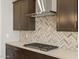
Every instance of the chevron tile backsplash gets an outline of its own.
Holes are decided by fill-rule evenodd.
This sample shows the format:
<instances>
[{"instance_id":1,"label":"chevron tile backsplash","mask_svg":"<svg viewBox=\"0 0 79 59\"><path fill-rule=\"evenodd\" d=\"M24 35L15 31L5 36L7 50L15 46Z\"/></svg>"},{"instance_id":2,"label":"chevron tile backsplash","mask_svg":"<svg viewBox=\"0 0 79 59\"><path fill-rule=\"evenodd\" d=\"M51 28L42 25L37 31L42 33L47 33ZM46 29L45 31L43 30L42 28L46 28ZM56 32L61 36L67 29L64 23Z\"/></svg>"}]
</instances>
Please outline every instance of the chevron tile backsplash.
<instances>
[{"instance_id":1,"label":"chevron tile backsplash","mask_svg":"<svg viewBox=\"0 0 79 59\"><path fill-rule=\"evenodd\" d=\"M56 29L56 16L49 16L45 17L42 17L36 18L36 30L34 31L21 31L21 33L20 37L22 42L30 43L35 42L47 44L60 46L58 47L62 48L67 49L77 50L77 39L78 35L77 37L78 33L76 32L57 32Z\"/></svg>"}]
</instances>

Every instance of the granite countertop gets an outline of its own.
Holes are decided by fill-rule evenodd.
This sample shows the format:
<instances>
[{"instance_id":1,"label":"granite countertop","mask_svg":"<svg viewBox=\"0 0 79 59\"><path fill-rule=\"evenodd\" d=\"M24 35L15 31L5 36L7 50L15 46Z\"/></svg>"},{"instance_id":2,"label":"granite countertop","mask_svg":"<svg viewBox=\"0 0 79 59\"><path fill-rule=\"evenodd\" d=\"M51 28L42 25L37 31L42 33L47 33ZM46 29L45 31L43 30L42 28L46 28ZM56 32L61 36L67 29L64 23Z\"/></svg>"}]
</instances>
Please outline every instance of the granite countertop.
<instances>
[{"instance_id":1,"label":"granite countertop","mask_svg":"<svg viewBox=\"0 0 79 59\"><path fill-rule=\"evenodd\" d=\"M13 42L7 42L7 44L18 47L24 49L29 50L43 54L50 56L55 57L62 59L78 59L78 53L77 52L79 51L74 51L63 49L60 48L53 50L47 52L38 50L37 49L33 49L28 47L25 47L22 45L27 44L22 42L16 41Z\"/></svg>"}]
</instances>

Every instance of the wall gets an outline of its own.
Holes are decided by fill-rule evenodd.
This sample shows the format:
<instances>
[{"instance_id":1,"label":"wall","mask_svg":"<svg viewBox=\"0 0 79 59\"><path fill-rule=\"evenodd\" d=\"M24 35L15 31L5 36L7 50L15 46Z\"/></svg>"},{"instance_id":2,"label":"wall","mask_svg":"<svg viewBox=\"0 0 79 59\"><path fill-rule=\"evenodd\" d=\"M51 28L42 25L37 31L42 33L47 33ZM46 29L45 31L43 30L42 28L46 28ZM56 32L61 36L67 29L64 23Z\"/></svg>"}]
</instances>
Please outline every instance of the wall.
<instances>
[{"instance_id":1,"label":"wall","mask_svg":"<svg viewBox=\"0 0 79 59\"><path fill-rule=\"evenodd\" d=\"M2 20L1 18L2 22L2 34L1 35L2 39L1 37L2 41L1 47L2 45L1 50L2 55L1 53L2 57L6 58L5 57L5 42L8 41L18 41L19 39L19 32L17 31L13 31L13 6L12 2L14 1L11 0L1 0L1 3L2 7L1 5L2 12L1 10L2 14Z\"/></svg>"},{"instance_id":2,"label":"wall","mask_svg":"<svg viewBox=\"0 0 79 59\"><path fill-rule=\"evenodd\" d=\"M35 42L47 44L59 46L60 48L67 49L76 50L77 48L77 37L78 33L76 32L57 32L56 29L56 16L49 16L45 17L42 17L36 18L36 30L34 31L22 31L21 33L21 37L20 35L21 39L22 42L30 43Z\"/></svg>"},{"instance_id":3,"label":"wall","mask_svg":"<svg viewBox=\"0 0 79 59\"><path fill-rule=\"evenodd\" d=\"M1 51L1 0L0 1L0 53ZM1 57L1 52L0 55Z\"/></svg>"}]
</instances>

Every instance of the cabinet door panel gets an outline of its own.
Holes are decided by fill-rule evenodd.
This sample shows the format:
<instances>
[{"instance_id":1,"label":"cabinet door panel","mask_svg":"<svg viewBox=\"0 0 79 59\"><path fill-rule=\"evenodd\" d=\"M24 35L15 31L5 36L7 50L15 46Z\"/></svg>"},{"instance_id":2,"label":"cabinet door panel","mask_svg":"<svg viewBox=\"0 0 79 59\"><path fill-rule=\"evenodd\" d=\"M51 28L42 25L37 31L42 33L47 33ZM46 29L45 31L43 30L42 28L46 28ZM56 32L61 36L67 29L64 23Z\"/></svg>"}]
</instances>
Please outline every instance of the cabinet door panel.
<instances>
[{"instance_id":1,"label":"cabinet door panel","mask_svg":"<svg viewBox=\"0 0 79 59\"><path fill-rule=\"evenodd\" d=\"M19 49L14 47L13 47L9 45L6 45L6 59L20 59L17 57L18 55L16 51Z\"/></svg>"},{"instance_id":2,"label":"cabinet door panel","mask_svg":"<svg viewBox=\"0 0 79 59\"><path fill-rule=\"evenodd\" d=\"M34 13L35 11L35 1L33 0L23 0L21 4L21 24L20 22L22 30L35 30L35 18L25 16L27 15L25 14Z\"/></svg>"},{"instance_id":3,"label":"cabinet door panel","mask_svg":"<svg viewBox=\"0 0 79 59\"><path fill-rule=\"evenodd\" d=\"M19 1L13 4L13 28L14 30L21 29L20 24L21 11L21 1Z\"/></svg>"},{"instance_id":4,"label":"cabinet door panel","mask_svg":"<svg viewBox=\"0 0 79 59\"><path fill-rule=\"evenodd\" d=\"M35 30L35 18L33 18L25 15L31 13L35 13L35 0L21 0L15 3L14 4L14 30Z\"/></svg>"},{"instance_id":5,"label":"cabinet door panel","mask_svg":"<svg viewBox=\"0 0 79 59\"><path fill-rule=\"evenodd\" d=\"M60 31L76 31L77 29L76 28L77 16L76 18L77 14L77 0L57 0L58 2L57 1L58 5L57 4L58 8L57 11L58 9L57 13L58 12L57 18L58 16L57 21L57 30Z\"/></svg>"}]
</instances>

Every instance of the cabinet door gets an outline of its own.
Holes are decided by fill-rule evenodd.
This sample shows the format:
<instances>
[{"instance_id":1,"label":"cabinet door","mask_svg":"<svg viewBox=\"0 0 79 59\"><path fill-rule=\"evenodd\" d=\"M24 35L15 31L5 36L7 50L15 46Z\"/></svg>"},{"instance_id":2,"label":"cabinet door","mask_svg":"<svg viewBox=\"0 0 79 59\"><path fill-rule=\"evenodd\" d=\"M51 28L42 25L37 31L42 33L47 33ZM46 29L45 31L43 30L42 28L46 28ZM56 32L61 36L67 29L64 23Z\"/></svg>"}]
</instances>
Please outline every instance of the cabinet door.
<instances>
[{"instance_id":1,"label":"cabinet door","mask_svg":"<svg viewBox=\"0 0 79 59\"><path fill-rule=\"evenodd\" d=\"M35 18L27 16L26 15L31 13L35 13L35 0L23 0L21 3L21 21L20 19L21 23L20 22L21 26L21 30L35 30Z\"/></svg>"},{"instance_id":2,"label":"cabinet door","mask_svg":"<svg viewBox=\"0 0 79 59\"><path fill-rule=\"evenodd\" d=\"M77 21L77 2L78 4L77 0L57 0L57 5L58 3L57 8L57 30L60 31L77 31L76 25Z\"/></svg>"},{"instance_id":3,"label":"cabinet door","mask_svg":"<svg viewBox=\"0 0 79 59\"><path fill-rule=\"evenodd\" d=\"M41 57L39 53L33 52L28 50L20 49L17 53L19 54L20 58L21 59L42 59L39 57Z\"/></svg>"},{"instance_id":4,"label":"cabinet door","mask_svg":"<svg viewBox=\"0 0 79 59\"><path fill-rule=\"evenodd\" d=\"M6 59L13 59L14 58L13 55L15 53L11 53L13 52L11 48L11 46L10 48L7 44L6 46Z\"/></svg>"},{"instance_id":5,"label":"cabinet door","mask_svg":"<svg viewBox=\"0 0 79 59\"><path fill-rule=\"evenodd\" d=\"M31 52L30 52L26 50L18 48L20 49L17 51L19 59L31 59ZM33 57L32 56L32 58L33 58Z\"/></svg>"},{"instance_id":6,"label":"cabinet door","mask_svg":"<svg viewBox=\"0 0 79 59\"><path fill-rule=\"evenodd\" d=\"M20 30L21 28L21 24L20 26L21 20L20 22L21 18L20 19L21 15L21 1L17 1L19 2L15 2L13 5L13 29L16 30Z\"/></svg>"},{"instance_id":7,"label":"cabinet door","mask_svg":"<svg viewBox=\"0 0 79 59\"><path fill-rule=\"evenodd\" d=\"M6 59L30 59L28 58L29 56L27 51L27 54L23 54L25 53L23 49L13 46L7 44L6 47Z\"/></svg>"},{"instance_id":8,"label":"cabinet door","mask_svg":"<svg viewBox=\"0 0 79 59\"><path fill-rule=\"evenodd\" d=\"M30 13L35 13L35 0L21 0L19 1L14 3L14 30L35 30L35 18L27 16L26 15Z\"/></svg>"},{"instance_id":9,"label":"cabinet door","mask_svg":"<svg viewBox=\"0 0 79 59\"><path fill-rule=\"evenodd\" d=\"M9 45L6 45L6 59L21 59L18 57L19 55L17 52L19 49Z\"/></svg>"}]
</instances>

